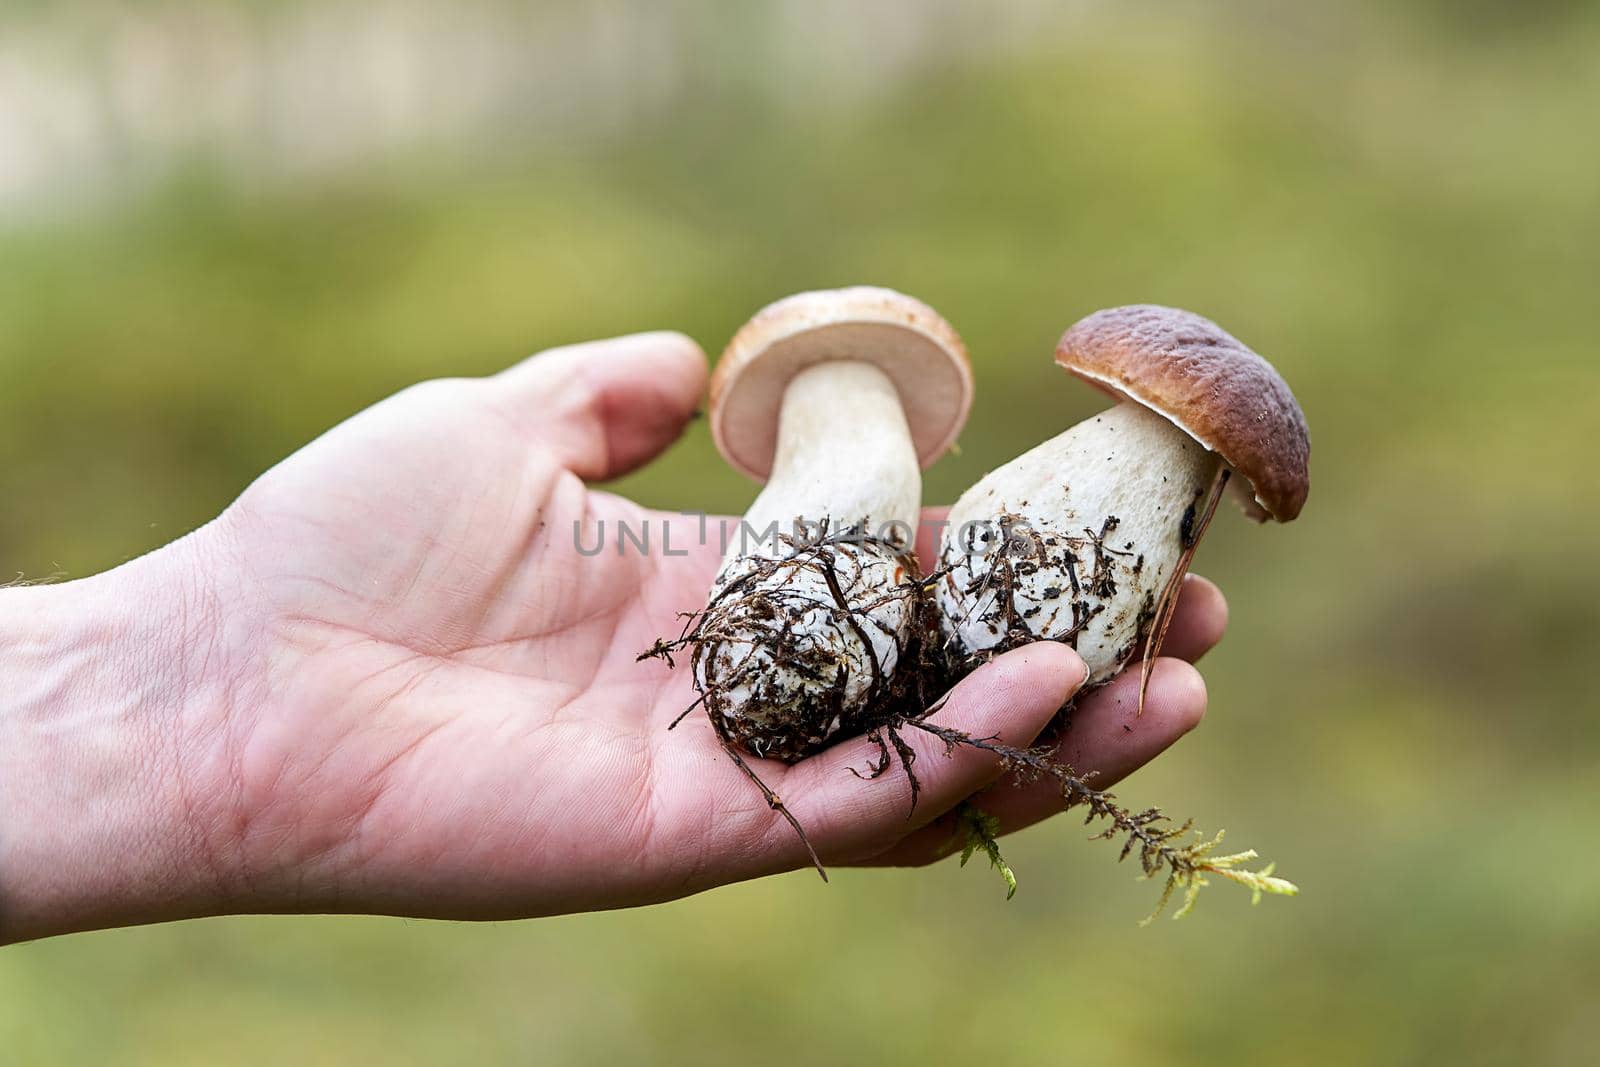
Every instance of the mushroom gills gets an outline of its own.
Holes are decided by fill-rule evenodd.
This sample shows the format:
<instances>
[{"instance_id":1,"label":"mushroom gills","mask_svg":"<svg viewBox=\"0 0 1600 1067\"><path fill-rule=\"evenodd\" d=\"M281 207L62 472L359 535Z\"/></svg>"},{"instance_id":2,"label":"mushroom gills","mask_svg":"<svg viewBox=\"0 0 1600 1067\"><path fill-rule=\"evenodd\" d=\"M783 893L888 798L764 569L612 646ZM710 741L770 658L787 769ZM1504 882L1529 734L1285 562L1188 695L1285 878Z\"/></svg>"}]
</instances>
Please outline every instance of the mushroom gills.
<instances>
[{"instance_id":1,"label":"mushroom gills","mask_svg":"<svg viewBox=\"0 0 1600 1067\"><path fill-rule=\"evenodd\" d=\"M1104 683L1127 664L1169 600L1169 584L1186 564L1214 504L1223 461L1165 418L1135 402L1126 401L1075 426L998 468L967 491L951 510L940 553L944 575L936 591L946 649L962 673L984 659L1035 640L1058 640L1073 646L1090 669L1089 685Z\"/></svg>"},{"instance_id":2,"label":"mushroom gills","mask_svg":"<svg viewBox=\"0 0 1600 1067\"><path fill-rule=\"evenodd\" d=\"M729 544L701 624L695 660L696 680L714 720L728 738L756 756L794 761L823 747L836 736L850 736L879 714L897 691L896 670L914 634L920 596L912 557L921 486L919 465L897 391L883 371L862 361L836 360L818 364L794 376L783 397L772 475Z\"/></svg>"}]
</instances>

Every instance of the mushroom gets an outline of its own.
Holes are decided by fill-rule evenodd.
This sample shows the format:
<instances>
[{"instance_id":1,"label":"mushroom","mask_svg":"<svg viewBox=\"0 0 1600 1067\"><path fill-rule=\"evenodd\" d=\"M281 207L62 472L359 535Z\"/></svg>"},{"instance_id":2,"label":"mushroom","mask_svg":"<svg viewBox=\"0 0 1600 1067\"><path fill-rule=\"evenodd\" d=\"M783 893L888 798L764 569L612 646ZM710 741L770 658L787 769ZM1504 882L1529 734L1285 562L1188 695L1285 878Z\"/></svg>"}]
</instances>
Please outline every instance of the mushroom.
<instances>
[{"instance_id":1,"label":"mushroom","mask_svg":"<svg viewBox=\"0 0 1600 1067\"><path fill-rule=\"evenodd\" d=\"M1309 442L1303 414L1284 381L1268 362L1214 323L1191 312L1149 304L1100 310L1067 329L1055 352L1060 365L1119 403L1039 445L978 481L951 509L941 548L942 577L936 597L947 648L962 671L1018 645L1045 638L1070 644L1090 667L1089 685L1106 682L1125 666L1145 639L1141 699L1192 555L1229 480L1245 511L1257 520L1291 521L1307 499Z\"/></svg>"},{"instance_id":2,"label":"mushroom","mask_svg":"<svg viewBox=\"0 0 1600 1067\"><path fill-rule=\"evenodd\" d=\"M951 326L925 304L889 289L859 287L794 295L762 309L730 342L711 381L710 421L715 443L730 465L766 483L728 547L707 604L678 644L692 646L696 686L723 743L757 756L794 762L839 739L874 730L909 699L920 699L924 674L906 661L919 653L928 599L912 550L920 508L921 472L950 446L965 422L974 389L964 346Z\"/></svg>"}]
</instances>

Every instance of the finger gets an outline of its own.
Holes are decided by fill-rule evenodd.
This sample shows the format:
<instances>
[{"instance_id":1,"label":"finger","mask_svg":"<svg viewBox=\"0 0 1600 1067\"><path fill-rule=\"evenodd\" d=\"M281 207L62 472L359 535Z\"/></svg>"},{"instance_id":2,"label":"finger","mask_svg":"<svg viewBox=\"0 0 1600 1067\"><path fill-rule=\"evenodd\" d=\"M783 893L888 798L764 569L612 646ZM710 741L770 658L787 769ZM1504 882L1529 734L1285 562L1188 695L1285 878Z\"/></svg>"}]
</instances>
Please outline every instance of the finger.
<instances>
[{"instance_id":1,"label":"finger","mask_svg":"<svg viewBox=\"0 0 1600 1067\"><path fill-rule=\"evenodd\" d=\"M881 778L863 781L850 772L865 773L880 753L869 740L851 740L794 767L783 777L785 797L824 859L846 860L880 850L906 834L908 828L927 823L1002 773L993 755L961 745L948 752L943 741L907 724L898 731L914 755L911 766L921 789L913 811L909 782L898 758ZM1029 746L1088 676L1081 659L1063 644L1040 643L1010 652L979 669L957 686L930 720L978 738L995 737L1013 746ZM778 835L781 847L791 852L796 844Z\"/></svg>"},{"instance_id":2,"label":"finger","mask_svg":"<svg viewBox=\"0 0 1600 1067\"><path fill-rule=\"evenodd\" d=\"M1227 602L1222 592L1213 582L1192 573L1185 578L1165 641L1159 651L1162 656L1168 656L1194 663L1222 640L1229 617Z\"/></svg>"},{"instance_id":3,"label":"finger","mask_svg":"<svg viewBox=\"0 0 1600 1067\"><path fill-rule=\"evenodd\" d=\"M942 537L950 508L947 506L923 508L920 518L915 545L915 554L926 575L938 567Z\"/></svg>"},{"instance_id":4,"label":"finger","mask_svg":"<svg viewBox=\"0 0 1600 1067\"><path fill-rule=\"evenodd\" d=\"M1138 712L1138 671L1125 672L1079 701L1055 747L1057 757L1081 776L1093 772L1088 781L1096 789L1107 789L1156 757L1199 723L1206 709L1206 687L1198 671L1183 661L1165 657L1156 660L1142 716ZM1021 784L1009 778L995 783L971 798L973 804L999 819L1001 833L1011 833L1065 810L1059 787L1047 780ZM891 850L873 859L873 865L919 865L937 860L959 847L952 820L942 820L914 833Z\"/></svg>"},{"instance_id":5,"label":"finger","mask_svg":"<svg viewBox=\"0 0 1600 1067\"><path fill-rule=\"evenodd\" d=\"M676 439L697 410L706 385L706 355L691 338L676 332L654 332L627 336L553 349L534 356L498 374L491 380L502 387L508 413L570 470L588 481L616 478L651 460Z\"/></svg>"}]
</instances>

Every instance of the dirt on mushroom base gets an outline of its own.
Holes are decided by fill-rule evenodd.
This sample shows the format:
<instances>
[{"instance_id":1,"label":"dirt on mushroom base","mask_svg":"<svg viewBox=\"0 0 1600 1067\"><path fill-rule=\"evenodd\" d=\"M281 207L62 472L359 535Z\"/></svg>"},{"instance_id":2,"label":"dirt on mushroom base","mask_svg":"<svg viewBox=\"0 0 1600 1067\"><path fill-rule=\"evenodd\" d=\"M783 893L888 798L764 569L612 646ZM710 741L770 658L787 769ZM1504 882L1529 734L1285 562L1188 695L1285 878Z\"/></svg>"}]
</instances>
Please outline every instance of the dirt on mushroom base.
<instances>
[{"instance_id":1,"label":"dirt on mushroom base","mask_svg":"<svg viewBox=\"0 0 1600 1067\"><path fill-rule=\"evenodd\" d=\"M1142 650L1139 710L1141 714L1154 659L1159 655L1193 557L1227 487L1231 472L1220 467L1208 488L1198 491L1176 523L1177 557L1164 577L1146 570L1147 557L1138 541L1110 542L1122 521L1111 514L1077 533L1036 529L1025 516L1005 509L991 522L974 523L959 542L947 542L941 553L942 579L938 587L944 656L952 683L999 655L1040 640L1059 641L1080 652L1090 668L1090 679L1079 695L1110 681ZM1106 633L1128 635L1126 640L1089 649L1079 647L1081 635L1109 612ZM984 641L975 648L968 641L976 630ZM1119 589L1134 594L1118 601ZM965 604L958 615L951 606Z\"/></svg>"},{"instance_id":2,"label":"dirt on mushroom base","mask_svg":"<svg viewBox=\"0 0 1600 1067\"><path fill-rule=\"evenodd\" d=\"M885 719L893 709L925 703L921 639L928 621L918 565L901 544L863 534L860 525L830 536L826 523L814 533L780 537L769 551L733 558L716 580L707 607L694 622L696 684L706 695L706 707L727 738L752 755L791 763L826 747L836 737L857 736Z\"/></svg>"},{"instance_id":3,"label":"dirt on mushroom base","mask_svg":"<svg viewBox=\"0 0 1600 1067\"><path fill-rule=\"evenodd\" d=\"M1210 874L1243 884L1258 901L1262 893L1293 894L1298 889L1266 868L1255 872L1239 866L1258 857L1254 851L1216 856L1222 832L1209 839L1193 831L1192 820L1177 825L1157 807L1133 812L1056 758L1051 747L1017 748L928 721L942 706L951 685L978 663L951 664L944 651L932 589L949 574L942 570L924 578L904 547L865 535L859 526L831 534L825 520L810 537L779 535L781 553L754 559L740 575L717 588L704 610L686 614L684 629L675 639L660 639L637 659L661 658L672 666L675 653L689 652L698 696L668 727L673 729L695 709L703 707L726 753L800 838L824 882L827 872L801 824L745 759L745 754L793 763L840 742L863 735L878 747L877 759L858 776L871 781L885 776L897 758L907 777L914 812L920 789L913 765L917 756L901 732L913 728L941 739L947 755L962 745L993 753L1016 784L1053 780L1067 807L1086 807L1085 824L1104 824L1092 839L1123 839L1119 861L1137 853L1144 878L1167 875L1158 905L1145 922L1155 919L1181 889L1184 899L1175 917L1187 915ZM998 823L965 803L954 812L953 846L963 847L962 864L982 850L1014 895L1017 881L998 850ZM886 664L862 624L876 625L869 613L891 604L909 613L911 627L894 644L895 662ZM820 576L834 603L797 605L781 591L800 575ZM898 568L891 593L863 601L858 588L870 567L887 564ZM802 689L773 693L751 675L778 664L811 682ZM796 620L821 608L831 615L824 632L834 641L795 641ZM864 699L846 700L852 671L860 671L862 655L869 661L870 688ZM757 713L734 714L733 708L755 697Z\"/></svg>"},{"instance_id":4,"label":"dirt on mushroom base","mask_svg":"<svg viewBox=\"0 0 1600 1067\"><path fill-rule=\"evenodd\" d=\"M879 746L878 760L863 777L878 778L888 771L896 755L907 772L914 807L920 786L911 767L916 756L896 730L907 718L907 710L928 706L944 674L934 646L925 638L938 632L927 584L907 547L866 533L861 525L832 533L825 519L812 530L778 535L770 553L746 556L720 576L704 610L685 614L685 627L675 639L660 639L638 659L660 658L672 666L675 654L688 651L698 698L668 726L674 729L691 711L703 707L724 750L802 840L824 881L827 875L802 826L745 760L743 754L793 763L844 740L865 735Z\"/></svg>"}]
</instances>

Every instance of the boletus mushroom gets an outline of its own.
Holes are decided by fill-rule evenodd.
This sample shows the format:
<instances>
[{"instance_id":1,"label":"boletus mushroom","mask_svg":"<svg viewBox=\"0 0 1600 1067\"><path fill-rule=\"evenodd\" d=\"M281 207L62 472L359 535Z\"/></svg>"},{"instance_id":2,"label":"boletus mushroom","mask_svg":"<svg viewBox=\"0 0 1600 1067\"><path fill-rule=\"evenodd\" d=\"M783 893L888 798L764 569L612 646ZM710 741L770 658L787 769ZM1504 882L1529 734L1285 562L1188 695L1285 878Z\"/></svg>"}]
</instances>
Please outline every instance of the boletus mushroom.
<instances>
[{"instance_id":1,"label":"boletus mushroom","mask_svg":"<svg viewBox=\"0 0 1600 1067\"><path fill-rule=\"evenodd\" d=\"M983 477L954 504L943 537L937 599L945 641L960 673L1009 648L1043 639L1067 642L1087 662L1091 685L1108 681L1144 646L1141 699L1192 555L1227 485L1253 519L1286 522L1297 517L1307 497L1309 440L1304 417L1288 386L1268 362L1207 318L1176 308L1141 305L1096 311L1067 330L1056 349L1057 363L1118 402Z\"/></svg>"},{"instance_id":2,"label":"boletus mushroom","mask_svg":"<svg viewBox=\"0 0 1600 1067\"><path fill-rule=\"evenodd\" d=\"M792 762L820 749L833 738L855 735L905 689L899 668L919 624L918 571L912 553L921 500L921 469L944 453L964 424L973 389L964 346L949 323L920 301L887 289L860 287L798 294L767 306L736 334L719 363L711 384L710 423L718 448L732 466L767 482L731 542L707 604L716 624L701 626L695 676L717 728L748 753Z\"/></svg>"},{"instance_id":3,"label":"boletus mushroom","mask_svg":"<svg viewBox=\"0 0 1600 1067\"><path fill-rule=\"evenodd\" d=\"M729 543L706 605L677 640L656 645L657 656L688 647L700 700L728 753L804 838L803 832L739 754L795 762L841 739L862 735L930 702L929 672L920 669L924 634L936 632L928 594L912 551L920 512L921 470L944 453L964 425L974 390L965 348L953 328L927 305L890 289L857 287L792 295L759 311L731 340L712 377L709 416L714 440L727 462L765 484Z\"/></svg>"}]
</instances>

